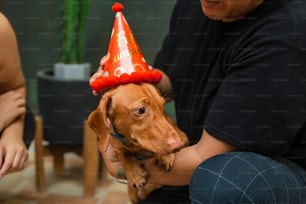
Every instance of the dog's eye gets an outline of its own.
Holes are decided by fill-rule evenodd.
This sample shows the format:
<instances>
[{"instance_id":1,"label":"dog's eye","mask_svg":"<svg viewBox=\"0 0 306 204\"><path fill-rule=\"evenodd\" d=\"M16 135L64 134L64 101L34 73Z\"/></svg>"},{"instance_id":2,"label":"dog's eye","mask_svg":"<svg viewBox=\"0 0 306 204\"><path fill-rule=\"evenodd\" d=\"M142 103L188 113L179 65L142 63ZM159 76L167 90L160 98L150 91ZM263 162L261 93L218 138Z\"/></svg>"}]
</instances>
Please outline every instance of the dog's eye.
<instances>
[{"instance_id":1,"label":"dog's eye","mask_svg":"<svg viewBox=\"0 0 306 204\"><path fill-rule=\"evenodd\" d=\"M145 107L142 107L138 109L137 108L136 113L139 115L141 115L145 113L146 111Z\"/></svg>"}]
</instances>

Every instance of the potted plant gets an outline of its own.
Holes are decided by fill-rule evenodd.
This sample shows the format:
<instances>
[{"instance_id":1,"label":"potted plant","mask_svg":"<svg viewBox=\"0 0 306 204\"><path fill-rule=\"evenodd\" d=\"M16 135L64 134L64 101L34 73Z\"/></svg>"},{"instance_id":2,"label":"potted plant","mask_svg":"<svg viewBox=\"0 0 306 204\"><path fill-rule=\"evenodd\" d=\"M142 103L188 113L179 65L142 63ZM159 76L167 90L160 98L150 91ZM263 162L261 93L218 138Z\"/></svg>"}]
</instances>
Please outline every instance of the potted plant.
<instances>
[{"instance_id":1,"label":"potted plant","mask_svg":"<svg viewBox=\"0 0 306 204\"><path fill-rule=\"evenodd\" d=\"M61 8L60 12L61 18L60 30L61 40L61 62L55 64L53 69L42 70L37 72L38 84L38 109L44 124L44 139L52 144L67 145L74 145L78 144L82 145L83 141L83 123L87 118L90 112L97 106L98 98L93 96L88 83L90 72L90 68L89 63L83 63L83 57L84 35L89 5L89 0L65 0L61 2Z\"/></svg>"},{"instance_id":2,"label":"potted plant","mask_svg":"<svg viewBox=\"0 0 306 204\"><path fill-rule=\"evenodd\" d=\"M84 35L86 22L88 14L89 6L89 0L63 0L61 10L61 23L60 27L61 41L61 62L55 64L54 69L55 77L62 79L88 79L90 72L90 63L84 63L83 60Z\"/></svg>"}]
</instances>

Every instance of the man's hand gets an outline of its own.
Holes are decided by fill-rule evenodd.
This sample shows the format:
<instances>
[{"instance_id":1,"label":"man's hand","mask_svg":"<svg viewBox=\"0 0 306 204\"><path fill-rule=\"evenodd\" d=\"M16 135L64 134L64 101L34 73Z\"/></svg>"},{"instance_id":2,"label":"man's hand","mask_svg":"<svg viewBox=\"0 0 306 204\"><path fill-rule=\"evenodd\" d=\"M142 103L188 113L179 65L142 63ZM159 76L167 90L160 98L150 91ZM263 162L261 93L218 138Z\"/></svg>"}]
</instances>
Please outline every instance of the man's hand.
<instances>
[{"instance_id":1,"label":"man's hand","mask_svg":"<svg viewBox=\"0 0 306 204\"><path fill-rule=\"evenodd\" d=\"M102 76L103 76L104 72L103 70L104 66L108 59L108 55L106 55L102 57L100 61L100 65L97 70L91 77L89 81L89 85L90 84L98 78ZM98 92L94 90L93 91L93 95L97 96L98 94Z\"/></svg>"}]
</instances>

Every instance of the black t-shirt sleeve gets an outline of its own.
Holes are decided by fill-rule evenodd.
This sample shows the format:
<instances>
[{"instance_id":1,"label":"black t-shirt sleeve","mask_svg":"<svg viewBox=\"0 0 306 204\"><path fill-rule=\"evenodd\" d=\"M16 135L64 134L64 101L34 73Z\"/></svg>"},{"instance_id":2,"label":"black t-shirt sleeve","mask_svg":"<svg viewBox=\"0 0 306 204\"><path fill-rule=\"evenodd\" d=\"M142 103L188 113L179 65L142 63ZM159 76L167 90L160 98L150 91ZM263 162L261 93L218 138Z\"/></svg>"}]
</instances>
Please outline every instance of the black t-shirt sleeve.
<instances>
[{"instance_id":1,"label":"black t-shirt sleeve","mask_svg":"<svg viewBox=\"0 0 306 204\"><path fill-rule=\"evenodd\" d=\"M168 62L171 57L171 53L174 51L171 52L171 50L173 46L172 45L175 41L175 26L178 16L178 15L181 11L179 10L183 9L184 5L184 1L180 0L178 1L177 1L172 12L172 13L169 25L169 30L163 41L161 49L158 52L155 57L153 64L154 67L160 69L166 73L167 71L167 60Z\"/></svg>"},{"instance_id":2,"label":"black t-shirt sleeve","mask_svg":"<svg viewBox=\"0 0 306 204\"><path fill-rule=\"evenodd\" d=\"M289 40L269 40L263 40L254 45L252 49L244 49L238 50L234 60L232 59L230 68L227 71L226 76L219 89L206 118L204 126L206 131L215 137L219 139L235 146L242 150L250 151L254 151L267 154L282 155L286 153L294 139L297 133L305 123L306 119L306 73L305 60L306 52L300 51L306 48L296 46L294 42Z\"/></svg>"}]
</instances>

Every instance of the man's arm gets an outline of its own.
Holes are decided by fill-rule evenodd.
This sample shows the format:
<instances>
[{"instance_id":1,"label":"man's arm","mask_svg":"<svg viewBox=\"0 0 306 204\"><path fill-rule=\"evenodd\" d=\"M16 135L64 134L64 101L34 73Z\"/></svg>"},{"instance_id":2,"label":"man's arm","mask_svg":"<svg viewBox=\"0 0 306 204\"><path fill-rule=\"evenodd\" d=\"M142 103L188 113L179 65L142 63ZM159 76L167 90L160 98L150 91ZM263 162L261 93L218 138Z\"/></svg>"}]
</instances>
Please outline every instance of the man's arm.
<instances>
[{"instance_id":1,"label":"man's arm","mask_svg":"<svg viewBox=\"0 0 306 204\"><path fill-rule=\"evenodd\" d=\"M153 183L164 185L187 185L190 183L192 175L197 166L204 161L213 156L223 153L234 151L236 148L217 139L208 133L204 129L202 136L200 140L197 144L181 149L179 152L175 153L175 157L174 164L170 172L166 172L157 168L155 165L153 159L149 159L145 161L145 168L148 169L150 174L148 182Z\"/></svg>"}]
</instances>

